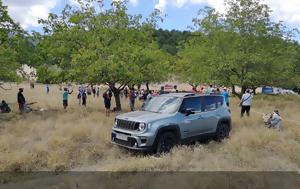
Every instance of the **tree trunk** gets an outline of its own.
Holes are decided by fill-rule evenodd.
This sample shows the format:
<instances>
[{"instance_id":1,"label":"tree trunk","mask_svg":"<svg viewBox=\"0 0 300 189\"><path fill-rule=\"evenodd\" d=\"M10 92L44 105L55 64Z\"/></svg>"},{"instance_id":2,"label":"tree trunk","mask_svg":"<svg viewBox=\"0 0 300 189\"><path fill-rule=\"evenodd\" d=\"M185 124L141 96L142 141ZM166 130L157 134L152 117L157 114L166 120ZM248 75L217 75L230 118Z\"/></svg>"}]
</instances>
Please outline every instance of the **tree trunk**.
<instances>
[{"instance_id":1,"label":"tree trunk","mask_svg":"<svg viewBox=\"0 0 300 189\"><path fill-rule=\"evenodd\" d=\"M241 94L244 94L246 91L248 87L243 85L241 90Z\"/></svg>"},{"instance_id":2,"label":"tree trunk","mask_svg":"<svg viewBox=\"0 0 300 189\"><path fill-rule=\"evenodd\" d=\"M241 98L243 93L237 93L235 89L235 85L232 85L232 94L236 95L240 100Z\"/></svg>"},{"instance_id":3,"label":"tree trunk","mask_svg":"<svg viewBox=\"0 0 300 189\"><path fill-rule=\"evenodd\" d=\"M115 101L116 104L115 111L121 111L122 110L120 98L120 91L114 93Z\"/></svg>"},{"instance_id":4,"label":"tree trunk","mask_svg":"<svg viewBox=\"0 0 300 189\"><path fill-rule=\"evenodd\" d=\"M118 89L114 86L112 87L111 88L111 89L114 95L115 101L116 106L114 110L116 111L120 111L122 110L120 96L120 90Z\"/></svg>"},{"instance_id":5,"label":"tree trunk","mask_svg":"<svg viewBox=\"0 0 300 189\"><path fill-rule=\"evenodd\" d=\"M151 91L150 90L149 87L149 83L147 81L146 86L147 92Z\"/></svg>"},{"instance_id":6,"label":"tree trunk","mask_svg":"<svg viewBox=\"0 0 300 189\"><path fill-rule=\"evenodd\" d=\"M253 94L256 95L256 91L257 87L252 87L251 89L253 90Z\"/></svg>"}]
</instances>

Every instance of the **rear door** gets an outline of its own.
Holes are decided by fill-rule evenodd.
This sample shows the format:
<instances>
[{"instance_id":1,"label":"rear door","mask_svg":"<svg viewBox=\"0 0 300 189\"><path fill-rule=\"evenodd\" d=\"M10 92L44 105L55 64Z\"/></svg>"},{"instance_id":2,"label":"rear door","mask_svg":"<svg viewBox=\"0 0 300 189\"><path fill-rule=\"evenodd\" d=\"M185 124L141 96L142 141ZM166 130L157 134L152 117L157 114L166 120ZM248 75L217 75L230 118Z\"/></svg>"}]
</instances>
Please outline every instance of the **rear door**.
<instances>
[{"instance_id":1,"label":"rear door","mask_svg":"<svg viewBox=\"0 0 300 189\"><path fill-rule=\"evenodd\" d=\"M202 96L201 99L201 105L202 103L201 112L201 116L200 116L202 119L201 134L209 133L213 133L216 131L217 125L222 115L221 108L223 105L224 101L224 97L222 96Z\"/></svg>"}]
</instances>

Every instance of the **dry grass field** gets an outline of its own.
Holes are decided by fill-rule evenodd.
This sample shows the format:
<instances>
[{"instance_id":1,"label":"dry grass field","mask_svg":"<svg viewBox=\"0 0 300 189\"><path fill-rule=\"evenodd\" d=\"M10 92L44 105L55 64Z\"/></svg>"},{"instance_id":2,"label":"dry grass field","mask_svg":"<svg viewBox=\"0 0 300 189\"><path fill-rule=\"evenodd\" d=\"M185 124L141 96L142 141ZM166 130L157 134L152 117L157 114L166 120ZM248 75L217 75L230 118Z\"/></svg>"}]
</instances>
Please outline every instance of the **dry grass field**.
<instances>
[{"instance_id":1,"label":"dry grass field","mask_svg":"<svg viewBox=\"0 0 300 189\"><path fill-rule=\"evenodd\" d=\"M12 90L0 91L0 100L5 99L12 107L13 113L0 115L0 171L34 171L41 170L112 171L243 171L300 171L300 97L271 96L267 97L257 96L254 100L253 110L260 112L269 112L277 107L283 115L283 130L279 132L265 128L260 114L252 112L251 117L242 119L239 116L238 99L231 99L231 106L233 122L233 128L230 138L221 143L198 144L190 146L180 146L175 148L168 154L158 157L132 153L110 144L110 136L111 128L114 118L114 114L109 118L105 117L102 97L96 98L88 95L87 108L79 106L76 97L76 87L70 98L68 109L66 113L62 107L62 96L57 86L51 86L48 96L43 85L36 85L36 89L29 89L29 85L12 85ZM24 87L24 94L28 102L39 102L31 106L36 110L43 108L45 111L35 111L24 116L18 114L16 99L17 90L20 86ZM128 111L127 101L122 100L124 111Z\"/></svg>"}]
</instances>

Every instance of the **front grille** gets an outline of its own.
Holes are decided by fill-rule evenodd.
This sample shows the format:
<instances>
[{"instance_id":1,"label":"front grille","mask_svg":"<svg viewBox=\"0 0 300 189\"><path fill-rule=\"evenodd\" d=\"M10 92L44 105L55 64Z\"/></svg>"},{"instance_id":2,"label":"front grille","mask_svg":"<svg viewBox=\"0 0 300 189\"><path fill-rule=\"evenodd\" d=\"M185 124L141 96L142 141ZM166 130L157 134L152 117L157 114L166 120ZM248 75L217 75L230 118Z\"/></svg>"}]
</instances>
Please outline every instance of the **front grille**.
<instances>
[{"instance_id":1,"label":"front grille","mask_svg":"<svg viewBox=\"0 0 300 189\"><path fill-rule=\"evenodd\" d=\"M114 139L114 143L115 142L118 144L130 147L133 147L136 142L134 139L129 139L129 141L125 141L118 139Z\"/></svg>"},{"instance_id":2,"label":"front grille","mask_svg":"<svg viewBox=\"0 0 300 189\"><path fill-rule=\"evenodd\" d=\"M128 141L124 141L116 138L115 134L112 133L112 141L113 141L118 144L130 147L133 147L137 142L134 138L130 138L129 136Z\"/></svg>"},{"instance_id":3,"label":"front grille","mask_svg":"<svg viewBox=\"0 0 300 189\"><path fill-rule=\"evenodd\" d=\"M117 128L120 128L128 130L138 130L139 124L140 123L136 122L125 120L117 119Z\"/></svg>"}]
</instances>

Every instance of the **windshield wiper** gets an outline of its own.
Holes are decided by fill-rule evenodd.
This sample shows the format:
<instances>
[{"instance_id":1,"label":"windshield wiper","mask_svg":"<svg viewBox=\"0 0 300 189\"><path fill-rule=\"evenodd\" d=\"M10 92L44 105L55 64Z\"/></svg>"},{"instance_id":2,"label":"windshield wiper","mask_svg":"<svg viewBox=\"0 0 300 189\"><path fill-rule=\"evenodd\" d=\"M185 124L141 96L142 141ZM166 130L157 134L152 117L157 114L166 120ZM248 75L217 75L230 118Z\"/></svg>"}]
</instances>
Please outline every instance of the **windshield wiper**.
<instances>
[{"instance_id":1,"label":"windshield wiper","mask_svg":"<svg viewBox=\"0 0 300 189\"><path fill-rule=\"evenodd\" d=\"M145 111L155 113L159 113L159 112L147 110L142 110Z\"/></svg>"}]
</instances>

